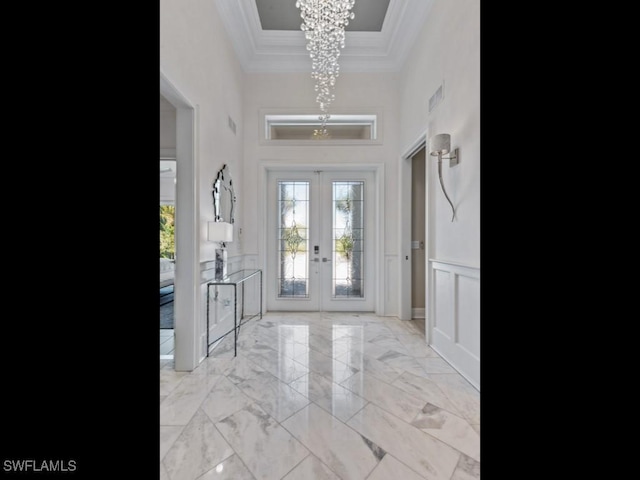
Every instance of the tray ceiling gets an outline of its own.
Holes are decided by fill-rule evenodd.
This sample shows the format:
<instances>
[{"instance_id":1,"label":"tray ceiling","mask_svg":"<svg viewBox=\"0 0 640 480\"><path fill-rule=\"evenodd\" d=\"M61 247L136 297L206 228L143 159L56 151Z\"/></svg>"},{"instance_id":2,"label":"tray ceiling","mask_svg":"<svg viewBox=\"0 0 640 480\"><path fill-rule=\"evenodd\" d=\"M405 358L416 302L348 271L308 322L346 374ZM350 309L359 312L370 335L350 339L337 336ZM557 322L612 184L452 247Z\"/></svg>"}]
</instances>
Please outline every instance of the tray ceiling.
<instances>
[{"instance_id":1,"label":"tray ceiling","mask_svg":"<svg viewBox=\"0 0 640 480\"><path fill-rule=\"evenodd\" d=\"M295 0L214 0L218 9L243 69L247 72L304 72L310 70L310 62L303 33L300 29L301 19L300 10L295 7ZM354 72L395 71L400 70L429 12L433 0L356 0L353 11L355 18L346 30L346 43L339 60L341 71Z\"/></svg>"}]
</instances>

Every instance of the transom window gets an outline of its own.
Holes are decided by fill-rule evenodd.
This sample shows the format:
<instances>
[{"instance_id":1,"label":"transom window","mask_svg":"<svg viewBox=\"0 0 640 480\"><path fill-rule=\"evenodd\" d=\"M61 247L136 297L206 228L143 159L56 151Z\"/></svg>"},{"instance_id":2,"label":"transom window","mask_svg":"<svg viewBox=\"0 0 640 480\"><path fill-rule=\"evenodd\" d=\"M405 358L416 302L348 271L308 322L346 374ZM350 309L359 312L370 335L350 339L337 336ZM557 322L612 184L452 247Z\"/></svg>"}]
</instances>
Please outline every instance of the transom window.
<instances>
[{"instance_id":1,"label":"transom window","mask_svg":"<svg viewBox=\"0 0 640 480\"><path fill-rule=\"evenodd\" d=\"M370 141L377 140L377 115L363 114L356 115L336 114L331 114L326 126L328 136L319 135L321 123L318 115L309 114L305 115L299 114L266 114L265 119L265 140L272 140L320 141L327 140L359 140Z\"/></svg>"}]
</instances>

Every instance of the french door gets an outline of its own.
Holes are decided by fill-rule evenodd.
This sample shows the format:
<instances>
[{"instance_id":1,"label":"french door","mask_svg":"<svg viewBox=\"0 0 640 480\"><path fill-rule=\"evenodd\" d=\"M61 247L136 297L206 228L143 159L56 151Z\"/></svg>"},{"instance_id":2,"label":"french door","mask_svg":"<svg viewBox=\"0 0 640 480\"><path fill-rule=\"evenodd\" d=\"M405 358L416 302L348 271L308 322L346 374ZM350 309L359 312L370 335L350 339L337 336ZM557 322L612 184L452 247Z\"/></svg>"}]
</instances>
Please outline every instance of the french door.
<instances>
[{"instance_id":1,"label":"french door","mask_svg":"<svg viewBox=\"0 0 640 480\"><path fill-rule=\"evenodd\" d=\"M287 172L271 170L268 175L267 262L267 309L285 311L356 311L369 312L374 310L374 229L373 172L340 170Z\"/></svg>"}]
</instances>

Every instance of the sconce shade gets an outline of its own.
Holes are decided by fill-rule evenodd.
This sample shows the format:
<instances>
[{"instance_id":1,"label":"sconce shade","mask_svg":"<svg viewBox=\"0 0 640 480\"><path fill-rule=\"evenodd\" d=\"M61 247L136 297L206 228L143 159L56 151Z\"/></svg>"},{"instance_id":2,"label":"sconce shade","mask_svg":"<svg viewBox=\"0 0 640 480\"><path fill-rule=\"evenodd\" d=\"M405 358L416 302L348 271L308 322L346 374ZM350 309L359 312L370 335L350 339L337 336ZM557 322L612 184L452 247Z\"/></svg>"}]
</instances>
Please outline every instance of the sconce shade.
<instances>
[{"instance_id":1,"label":"sconce shade","mask_svg":"<svg viewBox=\"0 0 640 480\"><path fill-rule=\"evenodd\" d=\"M445 155L449 153L451 148L451 143L450 134L438 134L430 138L429 145L429 151L432 156L437 156L438 154Z\"/></svg>"},{"instance_id":2,"label":"sconce shade","mask_svg":"<svg viewBox=\"0 0 640 480\"><path fill-rule=\"evenodd\" d=\"M208 230L207 235L208 241L215 242L233 242L233 226L231 223L223 222L208 222Z\"/></svg>"}]
</instances>

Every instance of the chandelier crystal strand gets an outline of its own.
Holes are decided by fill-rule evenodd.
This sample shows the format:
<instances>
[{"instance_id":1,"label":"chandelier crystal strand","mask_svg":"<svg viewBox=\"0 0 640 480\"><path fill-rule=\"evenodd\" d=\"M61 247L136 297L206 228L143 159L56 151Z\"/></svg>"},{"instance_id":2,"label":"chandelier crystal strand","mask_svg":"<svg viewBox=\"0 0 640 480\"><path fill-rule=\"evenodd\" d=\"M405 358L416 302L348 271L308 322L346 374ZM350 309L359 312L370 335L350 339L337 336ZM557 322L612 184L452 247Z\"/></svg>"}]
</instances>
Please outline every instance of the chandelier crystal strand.
<instances>
[{"instance_id":1,"label":"chandelier crystal strand","mask_svg":"<svg viewBox=\"0 0 640 480\"><path fill-rule=\"evenodd\" d=\"M340 49L344 48L345 42L345 27L349 24L349 20L354 18L354 14L351 10L356 0L296 0L296 7L302 10L300 14L303 20L301 27L307 41L307 46L312 62L312 77L315 81L316 100L322 113L319 117L321 124L319 135L323 137L327 137L326 123L330 117L328 110L331 103L335 98L333 91L339 72L338 59L340 55Z\"/></svg>"}]
</instances>

